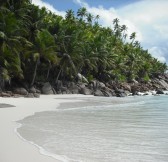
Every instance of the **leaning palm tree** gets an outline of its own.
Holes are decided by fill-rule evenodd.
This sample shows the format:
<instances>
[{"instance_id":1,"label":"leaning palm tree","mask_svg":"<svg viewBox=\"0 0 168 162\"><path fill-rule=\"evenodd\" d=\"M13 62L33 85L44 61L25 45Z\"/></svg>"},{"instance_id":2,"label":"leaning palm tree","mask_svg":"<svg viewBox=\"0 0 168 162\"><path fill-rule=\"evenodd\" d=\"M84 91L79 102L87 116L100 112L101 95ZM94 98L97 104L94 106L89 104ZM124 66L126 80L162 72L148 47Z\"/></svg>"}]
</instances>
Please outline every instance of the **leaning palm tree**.
<instances>
[{"instance_id":1,"label":"leaning palm tree","mask_svg":"<svg viewBox=\"0 0 168 162\"><path fill-rule=\"evenodd\" d=\"M130 36L130 40L132 40L131 44L132 43L133 43L136 37L136 32L133 32Z\"/></svg>"},{"instance_id":2,"label":"leaning palm tree","mask_svg":"<svg viewBox=\"0 0 168 162\"><path fill-rule=\"evenodd\" d=\"M121 26L122 38L125 40L127 36L126 33L127 29L128 29L126 25L123 25Z\"/></svg>"},{"instance_id":3,"label":"leaning palm tree","mask_svg":"<svg viewBox=\"0 0 168 162\"><path fill-rule=\"evenodd\" d=\"M37 76L37 70L38 66L40 63L41 59L46 60L48 63L48 68L52 67L51 66L51 63L55 63L57 62L57 58L55 50L55 42L54 38L48 31L43 29L42 31L38 31L36 36L34 44L30 50L25 53L24 57L28 58L32 57L35 62L35 65L32 79L31 83L31 87L34 84L36 76ZM47 74L47 78L48 76L50 74Z\"/></svg>"},{"instance_id":4,"label":"leaning palm tree","mask_svg":"<svg viewBox=\"0 0 168 162\"><path fill-rule=\"evenodd\" d=\"M78 73L75 65L73 61L73 60L69 54L65 53L64 52L61 56L59 63L59 67L60 69L56 77L55 82L56 83L57 83L61 74L61 73L66 72L70 75L68 76L74 76L76 77Z\"/></svg>"},{"instance_id":5,"label":"leaning palm tree","mask_svg":"<svg viewBox=\"0 0 168 162\"><path fill-rule=\"evenodd\" d=\"M98 21L100 17L101 16L97 15L96 15L95 19L97 23Z\"/></svg>"}]
</instances>

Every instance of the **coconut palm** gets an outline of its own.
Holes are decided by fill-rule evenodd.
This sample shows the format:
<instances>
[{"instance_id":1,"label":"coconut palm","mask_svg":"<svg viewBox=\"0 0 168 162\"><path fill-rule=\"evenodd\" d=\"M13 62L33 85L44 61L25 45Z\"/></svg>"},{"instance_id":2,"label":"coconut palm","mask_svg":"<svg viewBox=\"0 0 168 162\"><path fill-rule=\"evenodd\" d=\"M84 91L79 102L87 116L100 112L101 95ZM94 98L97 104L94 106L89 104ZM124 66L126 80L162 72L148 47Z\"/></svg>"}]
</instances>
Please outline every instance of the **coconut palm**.
<instances>
[{"instance_id":1,"label":"coconut palm","mask_svg":"<svg viewBox=\"0 0 168 162\"><path fill-rule=\"evenodd\" d=\"M117 30L119 27L119 20L120 19L116 18L113 20L114 30Z\"/></svg>"},{"instance_id":2,"label":"coconut palm","mask_svg":"<svg viewBox=\"0 0 168 162\"><path fill-rule=\"evenodd\" d=\"M125 40L127 36L126 32L128 28L127 27L126 25L123 25L121 26L122 38Z\"/></svg>"},{"instance_id":3,"label":"coconut palm","mask_svg":"<svg viewBox=\"0 0 168 162\"><path fill-rule=\"evenodd\" d=\"M94 17L91 13L88 13L87 16L87 21L90 25L91 24Z\"/></svg>"},{"instance_id":4,"label":"coconut palm","mask_svg":"<svg viewBox=\"0 0 168 162\"><path fill-rule=\"evenodd\" d=\"M85 7L83 7L79 9L78 8L77 15L78 16L80 17L80 20L84 20L83 19L87 14L87 9Z\"/></svg>"},{"instance_id":5,"label":"coconut palm","mask_svg":"<svg viewBox=\"0 0 168 162\"><path fill-rule=\"evenodd\" d=\"M132 43L133 43L136 37L136 32L133 32L130 36L130 40L132 40L131 44Z\"/></svg>"},{"instance_id":6,"label":"coconut palm","mask_svg":"<svg viewBox=\"0 0 168 162\"><path fill-rule=\"evenodd\" d=\"M66 11L66 15L65 16L66 20L70 21L74 21L75 20L74 11L71 9Z\"/></svg>"},{"instance_id":7,"label":"coconut palm","mask_svg":"<svg viewBox=\"0 0 168 162\"><path fill-rule=\"evenodd\" d=\"M0 66L1 78L5 78L7 80L14 78L25 78L25 81L29 81L33 86L35 80L44 78L50 80L56 77L56 81L60 78L73 79L79 73L89 78L93 78L101 80L105 80L105 78L112 79L119 81L144 78L147 80L154 75L154 72L165 72L167 69L167 65L160 62L152 57L147 50L142 49L140 42L136 41L136 32L132 33L130 37L130 43L126 42L127 33L127 29L126 25L119 25L119 18L113 19L113 29L99 25L98 20L99 16L98 15L94 18L92 14L87 12L85 7L80 8L77 12L77 18L75 15L73 10L68 10L66 13L65 19L46 10L46 8L40 8L30 3L30 0L8 0L0 2ZM54 75L53 78L50 74L51 69Z\"/></svg>"},{"instance_id":8,"label":"coconut palm","mask_svg":"<svg viewBox=\"0 0 168 162\"><path fill-rule=\"evenodd\" d=\"M46 60L44 61L48 62L48 66L49 70L51 66L51 63L57 63L57 58L55 50L55 42L54 38L48 31L43 29L42 31L38 31L36 36L34 44L29 51L28 50L24 57L29 58L31 57L35 61L35 65L32 79L31 83L31 87L34 84L36 76L37 76L37 69L41 62L41 60ZM48 70L47 74L47 78L48 78L49 72Z\"/></svg>"},{"instance_id":9,"label":"coconut palm","mask_svg":"<svg viewBox=\"0 0 168 162\"><path fill-rule=\"evenodd\" d=\"M1 61L1 65L6 72L5 71L5 75L6 81L8 77L8 80L14 77L15 76L19 77L23 77L21 68L20 57L20 51L22 50L22 46L20 46L21 42L21 38L23 41L23 38L18 34L19 28L19 24L14 14L9 10L5 8L3 8L0 12L0 49Z\"/></svg>"}]
</instances>

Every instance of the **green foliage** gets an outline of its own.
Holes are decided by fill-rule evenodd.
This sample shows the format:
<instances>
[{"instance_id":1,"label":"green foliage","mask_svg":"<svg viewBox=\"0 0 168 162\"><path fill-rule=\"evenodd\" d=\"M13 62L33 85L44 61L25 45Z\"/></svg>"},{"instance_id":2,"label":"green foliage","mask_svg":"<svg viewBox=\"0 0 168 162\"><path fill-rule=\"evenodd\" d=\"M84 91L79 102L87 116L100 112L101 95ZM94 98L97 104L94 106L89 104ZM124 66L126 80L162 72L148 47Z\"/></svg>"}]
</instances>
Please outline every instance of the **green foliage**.
<instances>
[{"instance_id":1,"label":"green foliage","mask_svg":"<svg viewBox=\"0 0 168 162\"><path fill-rule=\"evenodd\" d=\"M94 79L93 75L89 74L88 73L87 79L89 82L94 80Z\"/></svg>"},{"instance_id":2,"label":"green foliage","mask_svg":"<svg viewBox=\"0 0 168 162\"><path fill-rule=\"evenodd\" d=\"M146 74L143 79L145 82L148 82L150 79L148 75L149 74Z\"/></svg>"},{"instance_id":3,"label":"green foliage","mask_svg":"<svg viewBox=\"0 0 168 162\"><path fill-rule=\"evenodd\" d=\"M121 82L129 81L133 79L139 79L143 78L146 82L150 80L154 73L164 73L168 68L166 64L160 62L156 59L152 57L148 51L142 48L140 42L136 41L136 34L134 31L129 37L127 34L127 25L120 25L118 17L113 20L113 28L106 27L101 27L98 22L99 14L95 17L91 14L87 12L86 8L80 8L75 15L74 10L68 10L66 13L65 19L46 10L46 8L39 9L39 7L31 4L29 0L22 0L16 1L9 0L0 4L0 65L2 69L2 75L5 80L16 79L24 79L34 85L35 80L42 81L49 79L50 81L61 79L74 79L79 72L90 81L94 79L102 80L110 80L112 79ZM127 37L130 38L130 42L125 41Z\"/></svg>"},{"instance_id":4,"label":"green foliage","mask_svg":"<svg viewBox=\"0 0 168 162\"><path fill-rule=\"evenodd\" d=\"M10 76L9 75L8 70L3 68L2 73L3 78L5 81L9 81L10 80Z\"/></svg>"}]
</instances>

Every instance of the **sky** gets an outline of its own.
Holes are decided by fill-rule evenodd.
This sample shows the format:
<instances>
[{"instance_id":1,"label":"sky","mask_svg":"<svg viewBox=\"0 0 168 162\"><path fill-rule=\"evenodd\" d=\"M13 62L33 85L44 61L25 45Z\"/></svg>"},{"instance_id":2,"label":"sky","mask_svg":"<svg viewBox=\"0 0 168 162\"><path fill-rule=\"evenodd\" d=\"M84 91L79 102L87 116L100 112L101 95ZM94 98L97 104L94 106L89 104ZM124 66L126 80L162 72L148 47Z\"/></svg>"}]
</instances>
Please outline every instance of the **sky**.
<instances>
[{"instance_id":1,"label":"sky","mask_svg":"<svg viewBox=\"0 0 168 162\"><path fill-rule=\"evenodd\" d=\"M49 10L55 13L64 17L68 9L72 9L76 13L79 8L84 7L93 15L100 15L99 22L102 26L112 27L112 22L114 18L119 18L121 25L125 24L128 28L127 32L129 35L133 32L136 32L137 37L136 40L140 41L142 46L145 50L148 49L149 53L160 61L168 64L168 0L32 0L32 3L41 7L45 6Z\"/></svg>"}]
</instances>

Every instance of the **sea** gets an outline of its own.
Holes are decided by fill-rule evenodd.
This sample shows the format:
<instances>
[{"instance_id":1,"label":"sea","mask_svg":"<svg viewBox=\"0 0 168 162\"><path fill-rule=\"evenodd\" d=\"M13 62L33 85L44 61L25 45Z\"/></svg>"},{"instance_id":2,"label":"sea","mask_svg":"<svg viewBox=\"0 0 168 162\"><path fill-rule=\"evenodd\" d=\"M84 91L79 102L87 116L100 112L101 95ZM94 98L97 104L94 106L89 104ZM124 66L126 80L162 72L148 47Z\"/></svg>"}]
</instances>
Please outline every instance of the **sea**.
<instances>
[{"instance_id":1,"label":"sea","mask_svg":"<svg viewBox=\"0 0 168 162\"><path fill-rule=\"evenodd\" d=\"M136 96L122 98L98 97L85 98L81 101L72 103L63 103L54 111L38 112L19 121L20 126L17 130L19 136L32 144L36 145L39 149L41 153L47 156L51 156L56 159L63 162L168 162L168 95L163 95L159 96Z\"/></svg>"}]
</instances>

